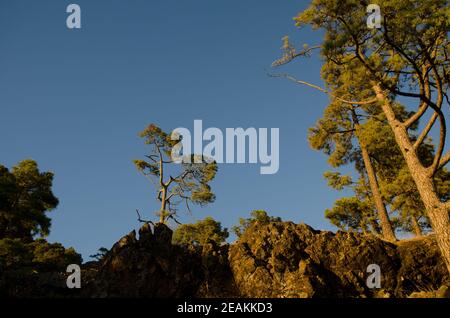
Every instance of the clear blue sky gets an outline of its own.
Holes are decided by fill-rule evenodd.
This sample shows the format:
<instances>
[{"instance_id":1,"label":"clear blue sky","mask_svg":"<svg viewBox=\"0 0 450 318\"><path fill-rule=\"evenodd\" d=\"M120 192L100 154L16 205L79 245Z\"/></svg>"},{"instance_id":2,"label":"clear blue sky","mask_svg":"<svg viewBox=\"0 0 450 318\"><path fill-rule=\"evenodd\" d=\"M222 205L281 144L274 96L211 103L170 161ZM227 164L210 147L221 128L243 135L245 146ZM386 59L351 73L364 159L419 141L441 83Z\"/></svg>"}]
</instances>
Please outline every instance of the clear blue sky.
<instances>
[{"instance_id":1,"label":"clear blue sky","mask_svg":"<svg viewBox=\"0 0 450 318\"><path fill-rule=\"evenodd\" d=\"M55 172L54 191L60 202L59 208L49 214L54 222L49 240L72 246L82 253L85 260L101 246L109 247L122 236L138 226L134 209L138 209L149 219L158 208L151 185L133 166L132 160L143 156L147 151L137 133L150 123L155 123L168 130L181 126L192 128L194 119L202 119L205 127L280 127L280 171L274 175L260 175L258 165L220 165L213 187L217 197L216 202L204 208L195 208L192 216L182 215L181 221L192 222L210 214L229 228L253 209L263 209L286 220L304 222L321 229L333 229L324 216L324 212L341 194L327 187L322 173L329 168L324 155L310 149L307 142L307 131L321 115L328 98L310 89L279 79L269 78L265 71L280 54L281 38L289 34L294 43L317 43L319 34L306 30L297 31L291 18L306 6L306 1L245 0L133 1L42 0L38 1L0 0L0 162L9 167L25 158L35 159L43 170ZM286 68L289 72L309 81L320 83L320 61L313 58L304 63L295 63ZM66 29L66 6L71 3L80 4L82 11L82 30Z\"/></svg>"}]
</instances>

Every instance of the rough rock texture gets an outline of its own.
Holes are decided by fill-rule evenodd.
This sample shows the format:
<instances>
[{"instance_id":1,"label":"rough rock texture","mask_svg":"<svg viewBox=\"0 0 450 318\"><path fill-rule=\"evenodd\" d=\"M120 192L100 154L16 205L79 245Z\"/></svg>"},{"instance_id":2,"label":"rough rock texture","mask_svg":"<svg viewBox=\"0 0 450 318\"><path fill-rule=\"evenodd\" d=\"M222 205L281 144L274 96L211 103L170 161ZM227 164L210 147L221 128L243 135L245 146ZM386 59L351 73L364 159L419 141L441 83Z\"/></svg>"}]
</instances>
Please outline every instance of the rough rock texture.
<instances>
[{"instance_id":1,"label":"rough rock texture","mask_svg":"<svg viewBox=\"0 0 450 318\"><path fill-rule=\"evenodd\" d=\"M133 231L118 241L101 261L85 263L82 268L82 288L78 290L64 289L66 273L40 273L36 285L30 286L28 296L34 294L38 297L200 297L434 297L449 296L449 278L433 236L403 241L393 244L372 236L354 233L317 231L306 225L287 222L273 222L268 224L253 224L234 244L218 246L212 242L202 246L178 246L171 243L172 231L164 225L151 226L146 223L137 234ZM381 269L381 289L371 289L366 286L368 264L378 264ZM15 297L21 294L10 293Z\"/></svg>"},{"instance_id":2,"label":"rough rock texture","mask_svg":"<svg viewBox=\"0 0 450 318\"><path fill-rule=\"evenodd\" d=\"M447 286L441 286L447 278L447 285L450 287L448 276L436 242L432 236L424 238L401 241L397 244L398 246L397 250L402 261L402 266L398 272L397 276L398 286L397 284L398 294L404 296L404 290L409 295L411 291L416 292L431 292L436 291L441 287L441 291L446 289Z\"/></svg>"},{"instance_id":3,"label":"rough rock texture","mask_svg":"<svg viewBox=\"0 0 450 318\"><path fill-rule=\"evenodd\" d=\"M149 224L140 229L139 240L133 232L121 239L111 250L95 271L91 271L88 287L84 289L84 296L104 297L113 296L178 297L182 296L213 297L406 297L414 292L438 290L449 278L433 237L427 237L393 244L375 237L354 233L317 231L306 225L287 222L274 222L267 224L254 224L232 245L217 246L211 243L202 247L171 245L171 230L162 225L157 225L152 232ZM381 270L381 289L371 289L366 286L367 268L371 264L377 264Z\"/></svg>"},{"instance_id":4,"label":"rough rock texture","mask_svg":"<svg viewBox=\"0 0 450 318\"><path fill-rule=\"evenodd\" d=\"M227 252L228 246L219 247L211 243L202 247L194 246L179 246L171 244L172 231L164 225L157 224L152 232L150 225L146 224L139 230L139 241L134 231L121 239L116 243L100 264L92 266L85 271L88 278L86 288L82 288L82 296L99 297L171 297L194 296L230 296L234 294L233 286L228 283L232 281L232 275L227 262Z\"/></svg>"},{"instance_id":5,"label":"rough rock texture","mask_svg":"<svg viewBox=\"0 0 450 318\"><path fill-rule=\"evenodd\" d=\"M443 262L439 254L436 244L432 238L428 238L397 244L390 243L373 236L344 232L336 233L317 231L304 224L297 225L289 222L277 222L262 226L254 225L240 238L238 242L230 247L229 259L238 289L242 295L252 297L405 297L414 291L439 288L446 281L448 276ZM366 286L367 268L371 264L378 264L381 270L381 289L371 289Z\"/></svg>"}]
</instances>

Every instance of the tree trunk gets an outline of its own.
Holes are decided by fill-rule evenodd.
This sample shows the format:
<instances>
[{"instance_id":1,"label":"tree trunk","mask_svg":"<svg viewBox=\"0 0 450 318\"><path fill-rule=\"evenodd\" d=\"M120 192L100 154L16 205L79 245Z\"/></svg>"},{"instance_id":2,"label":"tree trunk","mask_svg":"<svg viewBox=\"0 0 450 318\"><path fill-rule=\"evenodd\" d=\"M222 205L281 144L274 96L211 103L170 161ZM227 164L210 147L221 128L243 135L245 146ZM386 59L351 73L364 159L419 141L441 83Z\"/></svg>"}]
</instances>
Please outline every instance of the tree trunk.
<instances>
[{"instance_id":1,"label":"tree trunk","mask_svg":"<svg viewBox=\"0 0 450 318\"><path fill-rule=\"evenodd\" d=\"M384 238L391 241L395 241L396 239L394 232L391 225L387 211L380 192L378 183L374 169L368 153L366 147L361 145L361 150L365 167L367 172L369 183L372 193L372 194L378 214L379 219L382 232Z\"/></svg>"},{"instance_id":2,"label":"tree trunk","mask_svg":"<svg viewBox=\"0 0 450 318\"><path fill-rule=\"evenodd\" d=\"M397 143L404 157L412 177L416 185L421 198L423 202L433 230L436 235L436 239L442 255L446 264L449 274L450 272L450 231L449 202L445 203L441 202L434 185L432 173L427 168L423 166L419 159L418 155L411 142L407 131L400 121L397 120L389 99L384 94L379 86L375 84L374 89L378 98L382 103L382 109L393 131Z\"/></svg>"},{"instance_id":3,"label":"tree trunk","mask_svg":"<svg viewBox=\"0 0 450 318\"><path fill-rule=\"evenodd\" d=\"M167 186L164 182L164 167L163 156L161 151L159 147L157 145L157 149L159 156L159 178L160 190L162 193L161 203L160 214L160 223L165 224L166 219L166 215L167 193Z\"/></svg>"},{"instance_id":4,"label":"tree trunk","mask_svg":"<svg viewBox=\"0 0 450 318\"><path fill-rule=\"evenodd\" d=\"M413 230L416 236L418 237L422 236L422 230L418 221L418 218L414 216L411 216L411 222Z\"/></svg>"},{"instance_id":5,"label":"tree trunk","mask_svg":"<svg viewBox=\"0 0 450 318\"><path fill-rule=\"evenodd\" d=\"M365 168L367 173L369 184L377 211L379 219L383 237L390 241L396 241L396 238L390 222L388 214L380 192L378 183L375 171L368 152L366 146L357 136L361 151ZM359 123L358 119L354 110L353 109L352 115L355 126L359 130Z\"/></svg>"},{"instance_id":6,"label":"tree trunk","mask_svg":"<svg viewBox=\"0 0 450 318\"><path fill-rule=\"evenodd\" d=\"M428 205L427 211L430 210L429 214L432 227L436 235L437 242L443 256L445 262L447 266L448 271L450 274L450 228L449 209L446 205L441 202L438 204L434 204Z\"/></svg>"},{"instance_id":7,"label":"tree trunk","mask_svg":"<svg viewBox=\"0 0 450 318\"><path fill-rule=\"evenodd\" d=\"M166 217L166 213L167 195L167 188L165 187L163 187L161 191L162 191L161 201L160 216L160 223L164 224L166 220L165 217Z\"/></svg>"}]
</instances>

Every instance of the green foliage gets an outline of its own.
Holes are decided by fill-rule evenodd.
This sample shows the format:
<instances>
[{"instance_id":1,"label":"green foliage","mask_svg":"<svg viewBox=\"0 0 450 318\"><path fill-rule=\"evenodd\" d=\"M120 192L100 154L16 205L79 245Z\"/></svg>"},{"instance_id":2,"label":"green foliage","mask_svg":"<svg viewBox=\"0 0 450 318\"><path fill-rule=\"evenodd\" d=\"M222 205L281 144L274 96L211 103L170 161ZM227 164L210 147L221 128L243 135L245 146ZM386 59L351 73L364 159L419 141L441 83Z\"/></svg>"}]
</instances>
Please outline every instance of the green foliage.
<instances>
[{"instance_id":1,"label":"green foliage","mask_svg":"<svg viewBox=\"0 0 450 318\"><path fill-rule=\"evenodd\" d=\"M72 264L81 264L82 260L81 256L71 247L66 249L64 246L59 243L50 243L43 239L39 239L34 241L28 245L34 256L32 261L33 265L39 268L47 270L57 270L62 271L66 269L67 265Z\"/></svg>"},{"instance_id":2,"label":"green foliage","mask_svg":"<svg viewBox=\"0 0 450 318\"><path fill-rule=\"evenodd\" d=\"M343 188L352 184L352 179L350 176L342 175L338 172L331 172L329 171L324 173L324 177L328 180L328 185L333 188L337 190L342 190Z\"/></svg>"},{"instance_id":3,"label":"green foliage","mask_svg":"<svg viewBox=\"0 0 450 318\"><path fill-rule=\"evenodd\" d=\"M101 261L106 255L109 251L108 249L104 247L100 247L97 253L89 256L89 257L98 260L96 261Z\"/></svg>"},{"instance_id":4,"label":"green foliage","mask_svg":"<svg viewBox=\"0 0 450 318\"><path fill-rule=\"evenodd\" d=\"M69 264L82 264L82 257L72 248L66 249L59 243L49 243L42 239L30 242L19 238L4 238L0 240L0 296L2 297L20 294L30 288L34 288L36 282L40 281L41 276L39 274L43 273L58 272L64 272ZM33 296L39 296L38 293Z\"/></svg>"},{"instance_id":5,"label":"green foliage","mask_svg":"<svg viewBox=\"0 0 450 318\"><path fill-rule=\"evenodd\" d=\"M438 171L435 177L436 188L438 193L441 198L442 201L446 201L450 200L450 172L447 168L442 168L442 169Z\"/></svg>"},{"instance_id":6,"label":"green foliage","mask_svg":"<svg viewBox=\"0 0 450 318\"><path fill-rule=\"evenodd\" d=\"M310 129L308 138L310 144L313 149L323 151L328 157L329 164L334 167L338 167L356 161L358 150L357 143L354 142L355 134L355 124L352 118L352 110L338 102L333 102L325 109L323 118L319 119L315 127Z\"/></svg>"},{"instance_id":7,"label":"green foliage","mask_svg":"<svg viewBox=\"0 0 450 318\"><path fill-rule=\"evenodd\" d=\"M262 210L255 210L250 213L251 217L249 218L240 218L239 221L239 225L233 227L232 230L238 237L242 235L248 228L254 224L267 224L271 222L280 222L282 221L280 217L277 217L269 216L266 211Z\"/></svg>"},{"instance_id":8,"label":"green foliage","mask_svg":"<svg viewBox=\"0 0 450 318\"><path fill-rule=\"evenodd\" d=\"M374 83L389 91L396 119L403 123L414 114L395 101L396 96L416 93L410 96L418 98L422 106L423 100L417 93L426 94L426 80L431 83L429 87L439 106L439 90L447 91L449 83L448 68L450 20L450 8L448 0L387 0L370 2L381 6L382 24L380 29L367 28L367 3L356 0L312 0L308 8L294 17L298 27L310 26L314 29L322 29L324 36L319 46L324 61L322 75L331 98L330 104L325 110L324 115L310 131L309 141L312 148L323 151L327 155L330 165L336 168L350 163L354 164L360 179L352 184L349 177L334 172L326 174L330 186L339 190L349 186L355 191L355 197L362 202L370 202L372 194L367 185L365 169L361 157L361 147L366 147L375 170L384 203L390 206L392 217L399 229L411 230L411 219L421 219L422 228L428 228L428 220L424 215L425 209L393 134L377 102L366 102L374 98ZM326 212L336 224L353 227L358 225L355 213L363 210L344 200L338 201L333 209ZM297 51L286 37L283 41L283 56L274 66L284 64L300 56L309 56L310 50ZM446 170L442 169L434 176L435 187L443 203L449 199L448 176ZM419 145L417 151L419 159L425 167L430 167L435 156L434 148L429 139ZM413 144L417 138L418 120L407 127ZM347 210L349 215L343 217Z\"/></svg>"},{"instance_id":9,"label":"green foliage","mask_svg":"<svg viewBox=\"0 0 450 318\"><path fill-rule=\"evenodd\" d=\"M24 160L10 170L0 164L0 295L16 294L17 287L26 289L27 284L33 281L40 272L65 271L68 264L82 264L82 257L72 248L65 249L60 243L49 243L43 239L32 240L35 235L45 236L49 233L51 222L46 213L58 206L58 200L52 193L53 174L49 172L40 172L36 162L32 160Z\"/></svg>"},{"instance_id":10,"label":"green foliage","mask_svg":"<svg viewBox=\"0 0 450 318\"><path fill-rule=\"evenodd\" d=\"M24 242L23 240L16 238L5 238L0 240L0 268L6 271L18 271L30 273L38 271L54 271L52 270L64 271L69 264L82 264L82 257L72 248L65 249L60 243L50 243L43 239L39 239L31 242Z\"/></svg>"},{"instance_id":11,"label":"green foliage","mask_svg":"<svg viewBox=\"0 0 450 318\"><path fill-rule=\"evenodd\" d=\"M32 160L25 160L14 166L10 172L6 167L0 165L0 238L23 238L30 239L37 234L44 236L48 235L51 223L50 219L46 216L46 212L53 210L58 204L58 200L52 192L53 173L49 172L40 172L36 162Z\"/></svg>"},{"instance_id":12,"label":"green foliage","mask_svg":"<svg viewBox=\"0 0 450 318\"><path fill-rule=\"evenodd\" d=\"M401 153L396 143L391 129L381 116L364 121L357 131L358 140L366 146L377 174L378 183L384 202L390 208L392 225L397 230L413 233L412 218L420 219L419 224L423 232L430 228L428 219L425 215L425 208L421 200L415 184L411 176ZM356 199L364 203L365 207L373 201L371 190L367 184L365 169L358 153L357 144L352 143L352 147L357 150L352 154L356 169L360 176L358 182L353 182L351 177L342 175L338 172L325 172L324 176L328 181L328 185L338 191L349 187L354 191ZM350 205L347 210L348 215L344 217L345 209L343 208L348 202L337 201L332 209L326 211L326 217L335 225L342 229L347 228L359 231L367 231L364 227L355 228L354 226L371 224L371 231L377 233L375 225L378 221L375 212L364 214L371 219L364 222L348 221L358 219L355 215L356 211L363 211L363 209L356 209L354 205ZM436 186L443 201L448 194L449 176L447 170L443 169L436 174ZM423 162L431 162L435 151L432 145L426 142L418 150L420 158ZM404 108L398 105L397 111L400 117Z\"/></svg>"},{"instance_id":13,"label":"green foliage","mask_svg":"<svg viewBox=\"0 0 450 318\"><path fill-rule=\"evenodd\" d=\"M151 147L150 153L146 156L147 160L134 160L134 164L139 171L152 182L156 189L156 196L162 205L158 213L161 223L165 223L169 219L176 219L179 203L183 203L190 212L190 203L202 206L215 201L215 195L212 191L209 183L214 179L218 169L217 163L206 158L200 155L190 154L183 155L180 161L172 157L172 153L177 151L181 140L181 136L177 138L176 134L168 134L156 125L152 124L139 134L145 139L145 143Z\"/></svg>"},{"instance_id":14,"label":"green foliage","mask_svg":"<svg viewBox=\"0 0 450 318\"><path fill-rule=\"evenodd\" d=\"M9 238L0 239L0 269L4 270L13 268L17 268L22 266L31 264L33 259L33 250L29 248L29 246L20 239L16 238L13 239Z\"/></svg>"},{"instance_id":15,"label":"green foliage","mask_svg":"<svg viewBox=\"0 0 450 318\"><path fill-rule=\"evenodd\" d=\"M173 238L173 244L185 245L189 244L200 245L204 245L210 241L212 241L219 245L225 242L229 235L227 228L222 229L221 223L215 220L211 217L206 217L205 219L193 224L185 224L181 225L174 231Z\"/></svg>"},{"instance_id":16,"label":"green foliage","mask_svg":"<svg viewBox=\"0 0 450 318\"><path fill-rule=\"evenodd\" d=\"M341 230L360 231L366 232L369 225L375 220L373 208L371 203L366 201L361 201L355 197L350 197L348 198L342 198L337 200L334 204L333 208L325 211L326 218L330 220L330 222Z\"/></svg>"}]
</instances>

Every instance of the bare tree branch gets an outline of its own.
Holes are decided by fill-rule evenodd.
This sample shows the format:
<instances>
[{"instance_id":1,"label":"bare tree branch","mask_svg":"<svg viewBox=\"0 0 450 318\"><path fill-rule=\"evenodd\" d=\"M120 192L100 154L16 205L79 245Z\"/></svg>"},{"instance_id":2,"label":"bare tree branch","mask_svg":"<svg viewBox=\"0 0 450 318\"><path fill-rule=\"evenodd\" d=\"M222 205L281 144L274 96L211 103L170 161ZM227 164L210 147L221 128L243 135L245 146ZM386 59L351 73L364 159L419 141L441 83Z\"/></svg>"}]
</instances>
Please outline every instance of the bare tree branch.
<instances>
[{"instance_id":1,"label":"bare tree branch","mask_svg":"<svg viewBox=\"0 0 450 318\"><path fill-rule=\"evenodd\" d=\"M408 128L421 118L424 114L428 108L428 104L424 101L423 100L421 104L419 107L418 111L406 121L402 124L407 128ZM427 75L424 82L425 86L424 90L426 98L430 98L430 89L429 78ZM422 70L423 74L427 72L425 65ZM424 135L426 136L428 132Z\"/></svg>"},{"instance_id":2,"label":"bare tree branch","mask_svg":"<svg viewBox=\"0 0 450 318\"><path fill-rule=\"evenodd\" d=\"M167 217L173 220L173 221L179 225L183 224L181 223L174 217L174 213L172 216L172 214Z\"/></svg>"},{"instance_id":3,"label":"bare tree branch","mask_svg":"<svg viewBox=\"0 0 450 318\"><path fill-rule=\"evenodd\" d=\"M296 51L294 47L285 48L283 56L281 58L274 61L271 66L276 67L281 66L287 64L296 58L302 56L310 57L311 56L311 52L316 49L319 49L323 46L319 45L315 45L317 46L308 47L298 52Z\"/></svg>"},{"instance_id":4,"label":"bare tree branch","mask_svg":"<svg viewBox=\"0 0 450 318\"><path fill-rule=\"evenodd\" d=\"M149 223L153 225L155 224L151 221L142 219L140 214L137 208L136 211L136 212L138 216L138 221L142 223L147 223L147 224Z\"/></svg>"},{"instance_id":5,"label":"bare tree branch","mask_svg":"<svg viewBox=\"0 0 450 318\"><path fill-rule=\"evenodd\" d=\"M356 105L366 105L370 104L375 103L378 101L376 97L373 98L365 101L349 101L344 99L337 96L331 92L314 84L305 81L299 80L292 76L288 74L267 74L271 77L282 77L287 79L298 84L300 84L308 86L320 91L334 98L339 101L347 104Z\"/></svg>"}]
</instances>

